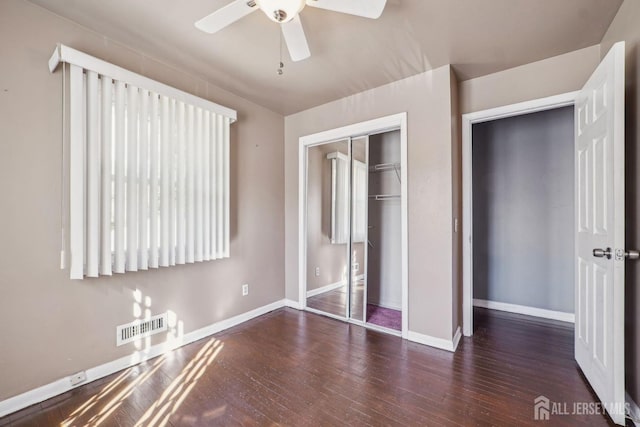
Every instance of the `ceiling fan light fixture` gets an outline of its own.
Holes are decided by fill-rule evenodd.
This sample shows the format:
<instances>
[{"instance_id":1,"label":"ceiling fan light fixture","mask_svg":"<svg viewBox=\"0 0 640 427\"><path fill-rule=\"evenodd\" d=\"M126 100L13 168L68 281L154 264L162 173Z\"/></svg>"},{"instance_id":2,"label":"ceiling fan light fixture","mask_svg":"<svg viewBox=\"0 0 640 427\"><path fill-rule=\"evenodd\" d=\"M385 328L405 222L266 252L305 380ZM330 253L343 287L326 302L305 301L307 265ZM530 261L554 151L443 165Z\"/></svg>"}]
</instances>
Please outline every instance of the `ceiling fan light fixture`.
<instances>
[{"instance_id":1,"label":"ceiling fan light fixture","mask_svg":"<svg viewBox=\"0 0 640 427\"><path fill-rule=\"evenodd\" d=\"M279 23L285 23L290 21L305 7L305 0L256 0L259 7L272 21Z\"/></svg>"}]
</instances>

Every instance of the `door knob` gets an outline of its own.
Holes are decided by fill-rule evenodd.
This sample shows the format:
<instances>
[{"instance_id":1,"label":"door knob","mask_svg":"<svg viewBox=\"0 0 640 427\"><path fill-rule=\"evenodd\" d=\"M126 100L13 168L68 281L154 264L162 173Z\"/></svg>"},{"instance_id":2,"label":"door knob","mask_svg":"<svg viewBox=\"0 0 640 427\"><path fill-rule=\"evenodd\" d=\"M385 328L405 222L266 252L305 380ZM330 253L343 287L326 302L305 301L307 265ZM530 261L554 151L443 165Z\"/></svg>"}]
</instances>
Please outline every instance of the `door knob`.
<instances>
[{"instance_id":1,"label":"door knob","mask_svg":"<svg viewBox=\"0 0 640 427\"><path fill-rule=\"evenodd\" d=\"M612 255L612 251L610 247L609 247L605 249L598 249L600 248L593 249L593 255L594 257L611 259Z\"/></svg>"}]
</instances>

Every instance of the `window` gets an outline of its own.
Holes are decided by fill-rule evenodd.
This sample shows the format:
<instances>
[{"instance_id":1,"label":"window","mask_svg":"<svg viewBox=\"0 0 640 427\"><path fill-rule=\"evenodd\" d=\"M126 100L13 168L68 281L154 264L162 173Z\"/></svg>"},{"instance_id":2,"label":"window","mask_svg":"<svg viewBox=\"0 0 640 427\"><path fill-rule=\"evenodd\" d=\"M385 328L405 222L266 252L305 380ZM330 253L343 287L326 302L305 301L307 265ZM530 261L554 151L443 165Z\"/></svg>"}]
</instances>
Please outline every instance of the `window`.
<instances>
[{"instance_id":1,"label":"window","mask_svg":"<svg viewBox=\"0 0 640 427\"><path fill-rule=\"evenodd\" d=\"M58 46L50 64L53 72L59 62L69 62L70 76L69 104L70 166L70 223L71 279L91 277L229 257L229 129L236 116L234 111L146 78L64 46Z\"/></svg>"}]
</instances>

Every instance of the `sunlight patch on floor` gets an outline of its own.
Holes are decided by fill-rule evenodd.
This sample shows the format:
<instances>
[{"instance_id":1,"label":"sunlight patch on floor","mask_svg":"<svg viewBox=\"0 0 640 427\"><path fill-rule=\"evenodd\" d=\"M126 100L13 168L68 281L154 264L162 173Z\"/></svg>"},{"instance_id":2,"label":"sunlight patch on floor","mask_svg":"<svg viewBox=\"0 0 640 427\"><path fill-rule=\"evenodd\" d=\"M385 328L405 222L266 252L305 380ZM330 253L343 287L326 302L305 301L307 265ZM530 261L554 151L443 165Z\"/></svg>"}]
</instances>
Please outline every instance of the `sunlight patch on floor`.
<instances>
[{"instance_id":1,"label":"sunlight patch on floor","mask_svg":"<svg viewBox=\"0 0 640 427\"><path fill-rule=\"evenodd\" d=\"M62 427L76 425L99 426L133 393L135 389L146 381L162 366L165 361L165 357L163 356L156 360L153 364L150 369L138 376L121 390L116 393L116 389L134 372L134 368L129 368L113 381L102 391L93 397L86 403L71 414L66 420L61 423ZM109 399L100 410L87 421L80 422L79 418L99 403ZM112 393L113 397L108 396Z\"/></svg>"},{"instance_id":2,"label":"sunlight patch on floor","mask_svg":"<svg viewBox=\"0 0 640 427\"><path fill-rule=\"evenodd\" d=\"M164 391L158 400L153 404L137 422L135 426L164 426L168 423L169 419L177 410L205 372L207 368L215 359L224 346L223 343L215 339L210 339L198 353Z\"/></svg>"}]
</instances>

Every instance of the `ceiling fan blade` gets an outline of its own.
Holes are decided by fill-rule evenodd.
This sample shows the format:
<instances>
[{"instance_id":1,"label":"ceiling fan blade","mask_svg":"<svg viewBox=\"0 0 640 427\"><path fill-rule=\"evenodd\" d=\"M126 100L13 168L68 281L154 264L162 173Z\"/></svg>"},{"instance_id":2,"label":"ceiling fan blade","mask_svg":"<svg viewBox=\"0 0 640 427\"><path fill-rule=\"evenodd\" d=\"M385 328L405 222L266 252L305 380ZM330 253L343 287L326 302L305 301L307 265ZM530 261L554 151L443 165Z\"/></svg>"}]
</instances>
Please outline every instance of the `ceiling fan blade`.
<instances>
[{"instance_id":1,"label":"ceiling fan blade","mask_svg":"<svg viewBox=\"0 0 640 427\"><path fill-rule=\"evenodd\" d=\"M310 57L310 52L309 48L300 17L298 14L293 20L281 25L282 29L282 33L286 42L292 61L297 62Z\"/></svg>"},{"instance_id":2,"label":"ceiling fan blade","mask_svg":"<svg viewBox=\"0 0 640 427\"><path fill-rule=\"evenodd\" d=\"M380 17L386 5L386 0L306 0L306 5L313 7L369 18L376 19Z\"/></svg>"},{"instance_id":3,"label":"ceiling fan blade","mask_svg":"<svg viewBox=\"0 0 640 427\"><path fill-rule=\"evenodd\" d=\"M217 32L247 15L259 9L255 1L249 0L236 0L231 3L223 7L209 15L201 19L194 24L200 30L211 34Z\"/></svg>"}]
</instances>

